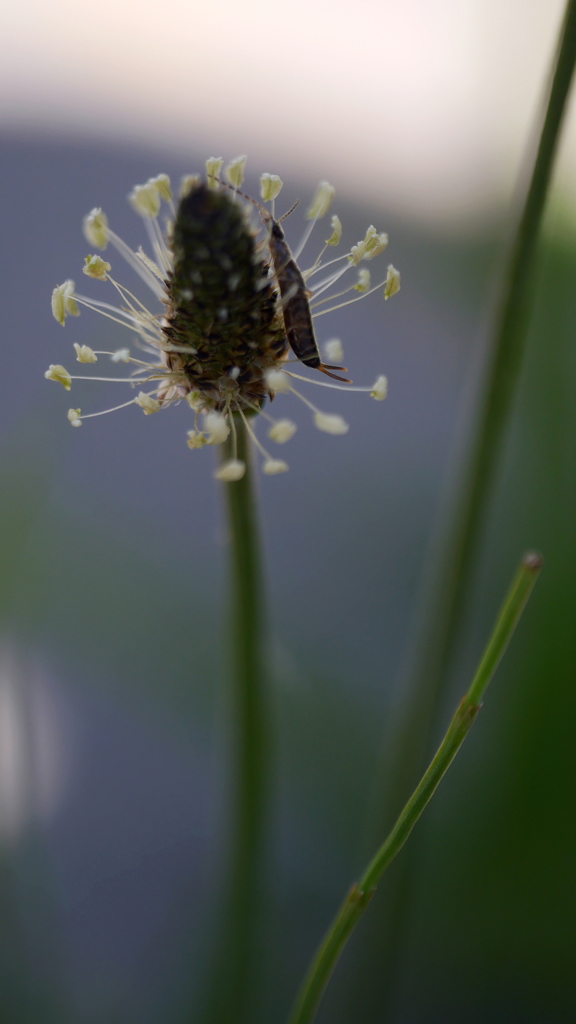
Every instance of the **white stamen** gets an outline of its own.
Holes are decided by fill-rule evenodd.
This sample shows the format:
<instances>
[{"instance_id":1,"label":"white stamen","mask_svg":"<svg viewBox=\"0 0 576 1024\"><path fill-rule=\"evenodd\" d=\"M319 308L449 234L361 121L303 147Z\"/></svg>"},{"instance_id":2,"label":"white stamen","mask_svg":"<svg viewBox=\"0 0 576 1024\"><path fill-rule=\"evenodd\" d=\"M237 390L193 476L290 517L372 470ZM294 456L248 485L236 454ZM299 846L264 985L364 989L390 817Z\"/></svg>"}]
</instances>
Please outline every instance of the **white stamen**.
<instances>
[{"instance_id":1,"label":"white stamen","mask_svg":"<svg viewBox=\"0 0 576 1024\"><path fill-rule=\"evenodd\" d=\"M225 482L234 482L240 480L245 474L246 466L243 461L237 459L233 459L226 462L215 471L213 475L215 479Z\"/></svg>"},{"instance_id":2,"label":"white stamen","mask_svg":"<svg viewBox=\"0 0 576 1024\"><path fill-rule=\"evenodd\" d=\"M342 343L340 339L335 338L325 342L324 347L325 359L331 363L341 363L344 357Z\"/></svg>"},{"instance_id":3,"label":"white stamen","mask_svg":"<svg viewBox=\"0 0 576 1024\"><path fill-rule=\"evenodd\" d=\"M279 194L283 186L283 182L278 175L265 172L260 176L260 194L263 201L274 201Z\"/></svg>"},{"instance_id":4,"label":"white stamen","mask_svg":"<svg viewBox=\"0 0 576 1024\"><path fill-rule=\"evenodd\" d=\"M212 411L205 414L204 424L204 428L208 436L207 441L208 444L217 445L222 444L228 437L230 433L230 427L227 418L221 413L216 411Z\"/></svg>"},{"instance_id":5,"label":"white stamen","mask_svg":"<svg viewBox=\"0 0 576 1024\"><path fill-rule=\"evenodd\" d=\"M274 392L285 392L290 391L290 385L286 373L280 370L269 370L265 376L266 382L270 390Z\"/></svg>"},{"instance_id":6,"label":"white stamen","mask_svg":"<svg viewBox=\"0 0 576 1024\"><path fill-rule=\"evenodd\" d=\"M208 442L206 437L201 433L195 430L189 430L187 433L187 446L191 449L197 449L205 446Z\"/></svg>"},{"instance_id":7,"label":"white stamen","mask_svg":"<svg viewBox=\"0 0 576 1024\"><path fill-rule=\"evenodd\" d=\"M318 185L311 204L306 213L307 220L316 220L324 216L327 212L335 195L335 188L326 181L321 181Z\"/></svg>"},{"instance_id":8,"label":"white stamen","mask_svg":"<svg viewBox=\"0 0 576 1024\"><path fill-rule=\"evenodd\" d=\"M282 460L269 458L263 463L262 468L263 472L267 475L275 475L281 473L287 472L289 468L288 464Z\"/></svg>"},{"instance_id":9,"label":"white stamen","mask_svg":"<svg viewBox=\"0 0 576 1024\"><path fill-rule=\"evenodd\" d=\"M160 410L160 403L150 395L143 392L140 392L133 402L138 405L143 411L145 415L150 415Z\"/></svg>"},{"instance_id":10,"label":"white stamen","mask_svg":"<svg viewBox=\"0 0 576 1024\"><path fill-rule=\"evenodd\" d=\"M111 269L111 264L105 261L99 255L88 255L85 259L85 264L83 268L83 273L92 278L104 281L107 279L107 275Z\"/></svg>"},{"instance_id":11,"label":"white stamen","mask_svg":"<svg viewBox=\"0 0 576 1024\"><path fill-rule=\"evenodd\" d=\"M377 378L370 393L371 397L380 401L386 399L388 388L388 384L386 376L380 374Z\"/></svg>"},{"instance_id":12,"label":"white stamen","mask_svg":"<svg viewBox=\"0 0 576 1024\"><path fill-rule=\"evenodd\" d=\"M388 267L388 271L384 291L384 298L387 299L399 292L400 288L400 273L391 263Z\"/></svg>"},{"instance_id":13,"label":"white stamen","mask_svg":"<svg viewBox=\"0 0 576 1024\"><path fill-rule=\"evenodd\" d=\"M74 343L74 348L76 352L77 361L81 363L95 363L97 360L97 355L88 345L79 345L78 343Z\"/></svg>"},{"instance_id":14,"label":"white stamen","mask_svg":"<svg viewBox=\"0 0 576 1024\"><path fill-rule=\"evenodd\" d=\"M107 247L109 239L107 218L101 208L93 208L83 221L83 232L85 237L90 244L103 250Z\"/></svg>"},{"instance_id":15,"label":"white stamen","mask_svg":"<svg viewBox=\"0 0 576 1024\"><path fill-rule=\"evenodd\" d=\"M283 444L289 441L294 435L298 427L290 419L282 419L275 422L268 432L268 437L272 440L279 444Z\"/></svg>"},{"instance_id":16,"label":"white stamen","mask_svg":"<svg viewBox=\"0 0 576 1024\"><path fill-rule=\"evenodd\" d=\"M53 289L51 301L53 317L63 326L67 315L79 316L79 312L76 302L76 298L74 294L75 284L73 280L69 279L62 284Z\"/></svg>"},{"instance_id":17,"label":"white stamen","mask_svg":"<svg viewBox=\"0 0 576 1024\"><path fill-rule=\"evenodd\" d=\"M72 378L66 369L60 364L51 364L49 368L44 375L46 379L55 381L63 385L67 391L71 391L71 382Z\"/></svg>"},{"instance_id":18,"label":"white stamen","mask_svg":"<svg viewBox=\"0 0 576 1024\"><path fill-rule=\"evenodd\" d=\"M79 427L82 425L81 420L81 409L69 409L67 415L68 420L73 427Z\"/></svg>"},{"instance_id":19,"label":"white stamen","mask_svg":"<svg viewBox=\"0 0 576 1024\"><path fill-rule=\"evenodd\" d=\"M326 241L326 245L331 246L335 246L339 244L342 234L342 225L338 216L334 215L331 219L332 233Z\"/></svg>"},{"instance_id":20,"label":"white stamen","mask_svg":"<svg viewBox=\"0 0 576 1024\"><path fill-rule=\"evenodd\" d=\"M130 362L130 350L127 348L122 348L117 350L111 354L110 358L113 363L123 362L126 363Z\"/></svg>"},{"instance_id":21,"label":"white stamen","mask_svg":"<svg viewBox=\"0 0 576 1024\"><path fill-rule=\"evenodd\" d=\"M345 421L340 415L332 414L325 414L318 411L314 415L314 420L315 426L320 430L335 435L342 435L347 433L349 429L349 425Z\"/></svg>"},{"instance_id":22,"label":"white stamen","mask_svg":"<svg viewBox=\"0 0 576 1024\"><path fill-rule=\"evenodd\" d=\"M238 189L243 184L244 178L244 173L247 157L245 155L234 158L227 166L225 172L228 181L234 188Z\"/></svg>"},{"instance_id":23,"label":"white stamen","mask_svg":"<svg viewBox=\"0 0 576 1024\"><path fill-rule=\"evenodd\" d=\"M217 158L213 157L207 159L205 164L207 177L207 183L209 189L217 190L219 185L219 181L221 170L224 162L223 158Z\"/></svg>"}]
</instances>

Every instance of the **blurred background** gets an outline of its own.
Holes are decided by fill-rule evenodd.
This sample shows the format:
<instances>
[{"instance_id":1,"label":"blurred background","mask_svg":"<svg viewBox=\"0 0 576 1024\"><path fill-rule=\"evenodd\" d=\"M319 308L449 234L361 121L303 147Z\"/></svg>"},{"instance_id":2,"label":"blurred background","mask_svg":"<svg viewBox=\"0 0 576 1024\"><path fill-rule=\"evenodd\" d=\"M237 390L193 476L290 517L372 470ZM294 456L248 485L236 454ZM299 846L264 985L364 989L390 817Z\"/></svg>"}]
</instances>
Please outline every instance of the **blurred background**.
<instances>
[{"instance_id":1,"label":"blurred background","mask_svg":"<svg viewBox=\"0 0 576 1024\"><path fill-rule=\"evenodd\" d=\"M80 219L94 206L103 206L114 229L134 247L145 242L142 225L125 200L132 186L162 171L178 177L201 170L206 156L248 154L246 189L254 196L261 171L279 173L285 182L281 206L309 198L319 177L333 182L346 245L362 237L369 222L391 235L386 256L402 273L402 292L384 306L380 294L318 321L320 341L339 336L355 384L388 374L390 395L382 406L356 394L318 392L327 411L343 413L352 429L339 439L314 431L303 408L286 396L277 403L300 427L285 453L291 473L259 481L269 594L277 756L266 957L254 1024L283 1020L311 953L345 891L364 864L374 826L374 782L403 694L404 667L419 634L418 597L458 473L500 276L510 212L563 11L557 0L361 0L348 7L318 0L266 4L102 1L95 7L26 0L3 10L1 40L3 366L0 456L0 1020L15 1024L177 1024L190 1020L206 966L222 868L226 797L226 532L211 452L186 449L189 410L181 408L148 418L132 407L71 431L65 416L70 403L89 413L126 399L113 385L76 383L70 396L42 378L49 362L74 367L72 342L108 349L127 343L120 329L87 311L61 328L50 316L50 290L68 277L79 279L86 250ZM394 868L343 958L318 1019L323 1024L568 1023L576 1013L574 958L576 751L573 736L576 653L575 531L576 323L576 119L569 112L543 235L529 344L441 726L466 685L514 567L527 547L543 551L546 567L477 725L415 834L402 927L390 929ZM113 272L131 288L131 274L112 256ZM298 212L288 221L290 242L298 241Z\"/></svg>"}]
</instances>

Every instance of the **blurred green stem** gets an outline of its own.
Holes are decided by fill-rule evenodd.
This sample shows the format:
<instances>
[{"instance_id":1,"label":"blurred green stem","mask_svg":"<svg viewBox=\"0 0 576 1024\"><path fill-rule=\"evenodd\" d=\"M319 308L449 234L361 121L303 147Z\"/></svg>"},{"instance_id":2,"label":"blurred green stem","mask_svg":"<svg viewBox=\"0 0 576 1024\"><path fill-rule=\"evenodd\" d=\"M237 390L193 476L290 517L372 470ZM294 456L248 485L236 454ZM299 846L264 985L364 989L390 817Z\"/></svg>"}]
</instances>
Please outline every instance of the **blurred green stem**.
<instances>
[{"instance_id":1,"label":"blurred green stem","mask_svg":"<svg viewBox=\"0 0 576 1024\"><path fill-rule=\"evenodd\" d=\"M207 1019L215 1024L230 1020L240 1023L247 1017L255 957L261 903L262 857L269 771L267 711L264 647L265 622L258 519L254 491L249 438L243 421L234 416L234 430L222 448L222 461L237 458L245 462L246 472L241 480L224 484L230 543L233 642L232 649L232 724L234 748L231 775L234 783L232 833L229 846L231 865L222 930L216 956L216 967L212 981Z\"/></svg>"},{"instance_id":2,"label":"blurred green stem","mask_svg":"<svg viewBox=\"0 0 576 1024\"><path fill-rule=\"evenodd\" d=\"M449 665L454 653L471 590L476 555L526 348L534 284L535 256L552 170L576 60L576 0L568 0L552 66L540 123L534 131L534 153L529 156L525 172L526 185L519 190L520 212L501 282L499 301L485 365L477 410L453 509L430 546L435 565L429 575L421 633L409 646L416 653L400 689L410 695L402 707L385 758L383 777L374 805L379 822L393 820L407 791L411 788L428 759L445 691L450 682ZM370 938L382 977L386 958L400 956L400 930L405 927L415 867L412 857L405 859L396 880L388 912L387 938L381 926ZM361 973L358 985L364 994L368 979ZM397 965L390 963L389 975L397 974ZM364 961L370 961L370 953L366 951Z\"/></svg>"},{"instance_id":3,"label":"blurred green stem","mask_svg":"<svg viewBox=\"0 0 576 1024\"><path fill-rule=\"evenodd\" d=\"M482 699L517 625L541 566L541 558L531 553L523 559L503 605L469 690L460 703L435 756L397 820L388 837L371 860L359 881L353 885L317 952L302 986L289 1019L289 1024L310 1024L314 1019L320 1000L344 946L366 908L382 875L404 844L462 744L480 708Z\"/></svg>"}]
</instances>

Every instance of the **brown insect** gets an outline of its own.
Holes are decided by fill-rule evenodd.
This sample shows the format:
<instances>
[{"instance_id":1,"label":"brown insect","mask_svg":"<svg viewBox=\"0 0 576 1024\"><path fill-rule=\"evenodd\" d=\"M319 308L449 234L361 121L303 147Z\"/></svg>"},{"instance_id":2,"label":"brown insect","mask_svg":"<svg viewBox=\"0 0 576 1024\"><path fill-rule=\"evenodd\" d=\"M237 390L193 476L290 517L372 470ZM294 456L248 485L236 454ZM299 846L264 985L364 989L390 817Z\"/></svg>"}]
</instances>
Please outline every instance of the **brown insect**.
<instances>
[{"instance_id":1,"label":"brown insect","mask_svg":"<svg viewBox=\"0 0 576 1024\"><path fill-rule=\"evenodd\" d=\"M269 212L254 199L230 185L217 179L219 183L244 197L259 209L263 221L270 229L268 244L281 299L286 335L291 348L298 360L305 365L318 370L333 378L346 383L352 383L349 379L340 376L330 371L337 370L347 371L345 367L322 363L314 330L309 300L310 296L300 270L286 240L280 221L285 219L294 209L296 204L279 220L275 220Z\"/></svg>"}]
</instances>

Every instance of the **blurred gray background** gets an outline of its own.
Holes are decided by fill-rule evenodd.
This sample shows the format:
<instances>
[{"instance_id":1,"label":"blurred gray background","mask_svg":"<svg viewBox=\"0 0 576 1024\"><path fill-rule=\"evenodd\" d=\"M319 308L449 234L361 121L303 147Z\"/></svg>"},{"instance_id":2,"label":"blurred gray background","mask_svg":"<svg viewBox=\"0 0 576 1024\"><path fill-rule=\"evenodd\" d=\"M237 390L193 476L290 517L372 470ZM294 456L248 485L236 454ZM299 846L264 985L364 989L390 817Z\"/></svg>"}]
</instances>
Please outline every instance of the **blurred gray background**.
<instances>
[{"instance_id":1,"label":"blurred gray background","mask_svg":"<svg viewBox=\"0 0 576 1024\"><path fill-rule=\"evenodd\" d=\"M341 163L321 162L323 138L312 144L313 110L305 113L306 132L290 144L288 107L266 115L271 157L263 156L262 125L246 101L245 144L219 130L197 100L187 107L189 121L175 140L182 92L163 129L154 90L147 143L128 115L137 107L110 54L90 73L102 75L101 104L116 82L111 127L98 107L81 129L81 37L63 56L63 72L79 83L77 95L50 73L34 96L14 71L12 112L2 134L2 315L3 362L0 451L0 841L0 1020L11 1023L66 1022L81 1024L169 1024L189 1021L205 968L222 870L226 798L226 531L210 451L189 452L184 441L190 415L186 406L147 418L133 407L71 429L65 414L70 404L92 412L128 398L120 385L76 383L70 395L42 378L49 362L74 368L72 342L110 349L126 343L120 329L86 310L63 329L50 317L50 290L69 276L82 281L82 215L101 204L116 231L134 247L144 242L142 227L125 200L133 185L158 172L195 173L212 152L231 158L254 142L245 187L255 195L260 171L276 171L286 180L281 206L309 197L319 176L343 183L334 206L352 243L373 223L391 236L387 259L402 271L402 292L385 304L378 295L318 321L320 340L340 336L354 383L369 383L383 371L391 384L386 403L319 389L309 397L352 424L345 438L318 433L296 399L277 399L300 429L285 450L290 473L259 481L271 615L271 645L277 749L266 962L254 1024L282 1020L321 932L367 856L375 779L389 727L404 700L403 668L418 631L418 595L463 451L503 256L510 187L522 153L493 145L477 185L450 211L450 182L430 147L430 180L413 140L421 138L420 121L406 118L387 144L418 164L412 176L385 170L386 153L376 148L368 175L345 162L356 136L345 118L340 122ZM320 1024L566 1022L574 1020L574 869L575 487L574 470L576 271L572 200L561 181L550 204L539 261L529 345L443 720L466 685L518 557L531 546L545 553L546 568L473 733L414 836L414 885L391 960L385 950L394 868L345 954L319 1016ZM540 86L524 24L511 3L493 38L495 55L518 30L533 102ZM401 42L416 66L424 48L425 5L409 4L423 16L409 23ZM534 4L541 69L559 9ZM447 127L439 142L461 177L475 151L467 135L459 158ZM456 41L445 88L459 88ZM248 60L252 25L246 25L246 81L259 81ZM68 40L67 4L59 3L56 20ZM27 38L33 55L43 35L40 21ZM374 111L382 101L372 81L366 104ZM350 44L352 55L370 31L364 23ZM288 221L290 242L299 238L299 213ZM112 256L113 272L130 286L131 277ZM571 121L561 166L570 170ZM195 9L176 13L192 33ZM205 101L219 115L219 91ZM426 99L426 63L417 107ZM473 105L472 128L485 122ZM516 119L527 125L533 106ZM81 287L97 295L98 281Z\"/></svg>"}]
</instances>

